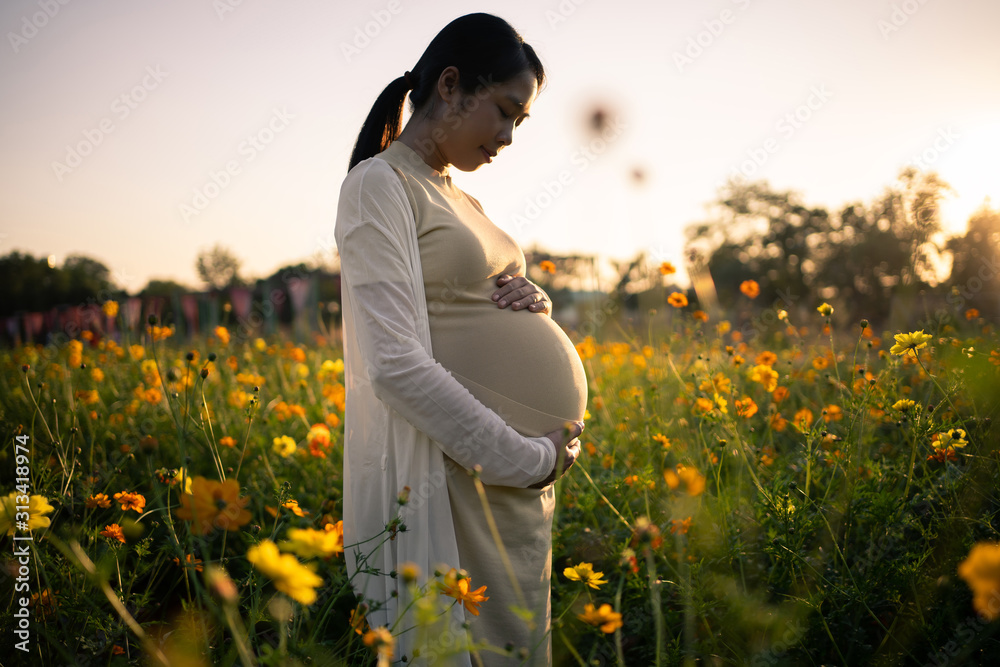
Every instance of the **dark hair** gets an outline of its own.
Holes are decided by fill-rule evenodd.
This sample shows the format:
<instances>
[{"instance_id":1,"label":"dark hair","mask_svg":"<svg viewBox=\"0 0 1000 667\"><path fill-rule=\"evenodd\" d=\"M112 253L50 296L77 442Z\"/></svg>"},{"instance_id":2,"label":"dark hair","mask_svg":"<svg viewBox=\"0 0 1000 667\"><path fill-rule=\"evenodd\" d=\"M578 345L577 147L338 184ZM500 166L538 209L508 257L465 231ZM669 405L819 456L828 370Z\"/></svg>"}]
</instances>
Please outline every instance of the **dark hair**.
<instances>
[{"instance_id":1,"label":"dark hair","mask_svg":"<svg viewBox=\"0 0 1000 667\"><path fill-rule=\"evenodd\" d=\"M410 95L411 111L418 109L429 100L445 67L454 66L459 70L459 85L462 91L468 94L474 93L478 84L486 82L502 83L525 71L534 73L540 89L544 82L544 70L535 52L509 24L501 18L485 13L474 13L455 19L436 35L407 77L403 75L391 82L377 98L362 127L350 159L349 169L384 150L399 136L402 128L402 110L407 91Z\"/></svg>"}]
</instances>

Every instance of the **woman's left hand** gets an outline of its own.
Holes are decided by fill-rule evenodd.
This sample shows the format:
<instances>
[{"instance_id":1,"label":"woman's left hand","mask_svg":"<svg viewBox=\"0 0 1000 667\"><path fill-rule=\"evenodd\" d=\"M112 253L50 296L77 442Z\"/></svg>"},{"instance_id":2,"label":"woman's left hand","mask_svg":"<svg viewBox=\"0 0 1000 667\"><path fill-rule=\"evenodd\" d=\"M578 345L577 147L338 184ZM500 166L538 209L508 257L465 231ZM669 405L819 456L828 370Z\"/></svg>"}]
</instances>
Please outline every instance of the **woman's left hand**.
<instances>
[{"instance_id":1,"label":"woman's left hand","mask_svg":"<svg viewBox=\"0 0 1000 667\"><path fill-rule=\"evenodd\" d=\"M527 309L532 312L541 313L548 313L551 308L551 304L546 294L536 285L523 276L500 275L496 281L499 288L493 293L492 298L501 309L509 305L514 310Z\"/></svg>"}]
</instances>

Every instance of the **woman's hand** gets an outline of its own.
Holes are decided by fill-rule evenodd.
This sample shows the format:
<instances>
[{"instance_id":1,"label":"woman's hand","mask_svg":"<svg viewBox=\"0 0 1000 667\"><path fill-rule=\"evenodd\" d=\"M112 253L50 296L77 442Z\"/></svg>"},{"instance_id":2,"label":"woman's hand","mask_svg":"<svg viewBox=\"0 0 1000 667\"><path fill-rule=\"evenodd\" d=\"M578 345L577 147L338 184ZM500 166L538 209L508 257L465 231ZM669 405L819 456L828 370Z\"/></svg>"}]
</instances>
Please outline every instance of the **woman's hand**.
<instances>
[{"instance_id":1,"label":"woman's hand","mask_svg":"<svg viewBox=\"0 0 1000 667\"><path fill-rule=\"evenodd\" d=\"M514 310L527 309L532 312L541 313L549 313L551 305L546 294L536 285L523 276L500 275L496 281L499 288L493 293L492 298L501 309L509 305Z\"/></svg>"},{"instance_id":2,"label":"woman's hand","mask_svg":"<svg viewBox=\"0 0 1000 667\"><path fill-rule=\"evenodd\" d=\"M539 489L552 483L564 474L574 464L580 453L581 447L578 437L582 432L584 426L583 422L567 422L565 427L552 432L545 436L551 441L556 451L556 463L551 473L544 480L528 487Z\"/></svg>"}]
</instances>

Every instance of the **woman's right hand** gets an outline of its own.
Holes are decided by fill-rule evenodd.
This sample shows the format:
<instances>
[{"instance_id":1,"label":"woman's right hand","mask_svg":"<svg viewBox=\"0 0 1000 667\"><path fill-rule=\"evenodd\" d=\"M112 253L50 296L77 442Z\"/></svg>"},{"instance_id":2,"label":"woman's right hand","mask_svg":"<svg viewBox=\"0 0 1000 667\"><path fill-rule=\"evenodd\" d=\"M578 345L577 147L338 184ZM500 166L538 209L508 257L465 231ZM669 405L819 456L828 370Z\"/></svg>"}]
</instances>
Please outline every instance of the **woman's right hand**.
<instances>
[{"instance_id":1,"label":"woman's right hand","mask_svg":"<svg viewBox=\"0 0 1000 667\"><path fill-rule=\"evenodd\" d=\"M545 435L551 441L556 453L556 463L551 473L543 480L530 486L529 488L543 488L552 483L561 476L574 464L580 453L581 447L578 437L583 431L584 422L567 422L564 427Z\"/></svg>"}]
</instances>

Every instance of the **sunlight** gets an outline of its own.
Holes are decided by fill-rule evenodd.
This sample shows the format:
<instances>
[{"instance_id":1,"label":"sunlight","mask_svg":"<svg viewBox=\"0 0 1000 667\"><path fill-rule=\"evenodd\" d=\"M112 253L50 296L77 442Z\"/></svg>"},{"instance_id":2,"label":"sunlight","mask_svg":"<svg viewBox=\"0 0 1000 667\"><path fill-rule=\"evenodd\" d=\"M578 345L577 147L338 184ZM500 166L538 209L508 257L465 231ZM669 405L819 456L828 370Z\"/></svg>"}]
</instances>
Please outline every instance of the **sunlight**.
<instances>
[{"instance_id":1,"label":"sunlight","mask_svg":"<svg viewBox=\"0 0 1000 667\"><path fill-rule=\"evenodd\" d=\"M942 153L932 166L955 191L942 202L943 228L948 235L964 233L969 218L988 198L992 207L1000 205L1000 128L1000 123L995 122L957 129L958 139Z\"/></svg>"}]
</instances>

